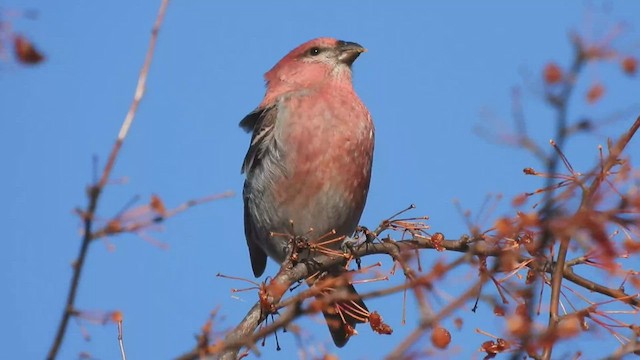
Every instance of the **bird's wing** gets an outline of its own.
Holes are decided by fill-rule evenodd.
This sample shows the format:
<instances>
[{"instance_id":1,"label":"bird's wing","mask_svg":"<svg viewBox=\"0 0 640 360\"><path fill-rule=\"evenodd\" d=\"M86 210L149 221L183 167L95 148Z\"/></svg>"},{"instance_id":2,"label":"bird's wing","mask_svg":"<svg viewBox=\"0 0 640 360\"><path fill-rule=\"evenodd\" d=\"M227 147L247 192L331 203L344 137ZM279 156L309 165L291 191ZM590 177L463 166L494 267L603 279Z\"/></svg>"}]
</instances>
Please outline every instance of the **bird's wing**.
<instances>
[{"instance_id":1,"label":"bird's wing","mask_svg":"<svg viewBox=\"0 0 640 360\"><path fill-rule=\"evenodd\" d=\"M249 203L250 197L255 195L249 178L255 176L261 177L258 173L265 171L263 161L267 157L275 155L273 152L277 152L277 144L275 143L274 130L277 111L275 107L261 108L257 109L249 114L240 122L240 126L247 132L253 132L250 146L245 157L242 168L242 172L246 174L248 179L245 182L243 191L245 236L249 250L252 267L255 276L258 277L262 275L266 266L267 255L260 245L261 241L268 241L260 238L266 234L261 234L256 225L252 208Z\"/></svg>"},{"instance_id":2,"label":"bird's wing","mask_svg":"<svg viewBox=\"0 0 640 360\"><path fill-rule=\"evenodd\" d=\"M274 132L275 122L277 110L275 106L266 108L259 108L248 114L240 123L240 127L247 132L253 132L250 146L245 157L242 168L242 173L247 173L257 166L269 149L275 149L274 139Z\"/></svg>"},{"instance_id":3,"label":"bird's wing","mask_svg":"<svg viewBox=\"0 0 640 360\"><path fill-rule=\"evenodd\" d=\"M259 277L263 274L266 267L267 256L264 250L260 247L259 242L260 241L259 236L256 232L256 228L254 220L252 216L250 208L247 203L248 199L247 190L247 183L245 182L243 193L244 205L244 221L245 237L249 251L252 268L255 277ZM266 242L266 239L262 240Z\"/></svg>"}]
</instances>

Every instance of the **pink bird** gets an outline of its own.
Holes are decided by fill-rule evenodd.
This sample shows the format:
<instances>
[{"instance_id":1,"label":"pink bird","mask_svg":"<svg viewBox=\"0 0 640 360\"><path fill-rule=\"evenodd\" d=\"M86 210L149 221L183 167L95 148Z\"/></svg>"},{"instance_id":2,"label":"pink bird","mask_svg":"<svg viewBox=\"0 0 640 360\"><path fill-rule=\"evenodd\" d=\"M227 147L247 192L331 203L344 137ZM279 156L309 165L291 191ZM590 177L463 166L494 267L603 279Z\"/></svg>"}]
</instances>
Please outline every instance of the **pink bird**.
<instances>
[{"instance_id":1,"label":"pink bird","mask_svg":"<svg viewBox=\"0 0 640 360\"><path fill-rule=\"evenodd\" d=\"M268 256L281 263L290 255L292 236L304 236L312 242L333 231L335 237L352 235L358 225L366 200L369 187L374 144L374 127L370 114L353 89L351 65L365 49L360 44L328 38L316 38L294 49L265 74L267 90L262 103L239 123L241 127L252 134L251 144L244 160L242 171L247 174L243 192L245 233L254 274L257 278L263 274ZM324 313L335 344L340 348L346 344L356 323L364 323L364 318L351 316L345 309L361 308L364 313L368 311L362 300L334 303ZM339 268L327 270L335 276L345 270ZM341 242L337 241L327 246L340 250ZM350 284L341 289L357 295Z\"/></svg>"}]
</instances>

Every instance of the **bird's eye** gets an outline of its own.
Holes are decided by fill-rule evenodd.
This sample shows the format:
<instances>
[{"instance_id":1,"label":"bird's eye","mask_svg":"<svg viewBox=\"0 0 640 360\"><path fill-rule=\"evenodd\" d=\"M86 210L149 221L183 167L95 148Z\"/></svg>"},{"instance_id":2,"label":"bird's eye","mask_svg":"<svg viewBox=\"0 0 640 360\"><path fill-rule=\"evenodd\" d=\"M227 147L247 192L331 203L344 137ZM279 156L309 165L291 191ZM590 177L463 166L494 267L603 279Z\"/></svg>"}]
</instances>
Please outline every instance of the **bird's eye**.
<instances>
[{"instance_id":1,"label":"bird's eye","mask_svg":"<svg viewBox=\"0 0 640 360\"><path fill-rule=\"evenodd\" d=\"M309 50L309 55L312 56L316 56L320 54L322 50L318 47L314 47Z\"/></svg>"}]
</instances>

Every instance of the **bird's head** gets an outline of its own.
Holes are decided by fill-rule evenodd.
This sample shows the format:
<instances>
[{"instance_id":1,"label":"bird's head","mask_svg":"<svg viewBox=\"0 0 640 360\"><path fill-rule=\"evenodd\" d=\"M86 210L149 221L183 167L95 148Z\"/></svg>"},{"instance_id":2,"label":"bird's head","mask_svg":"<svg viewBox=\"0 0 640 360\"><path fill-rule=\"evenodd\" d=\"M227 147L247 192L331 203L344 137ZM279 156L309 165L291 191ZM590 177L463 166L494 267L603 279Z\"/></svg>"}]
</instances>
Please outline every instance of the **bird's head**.
<instances>
[{"instance_id":1,"label":"bird's head","mask_svg":"<svg viewBox=\"0 0 640 360\"><path fill-rule=\"evenodd\" d=\"M316 38L297 47L283 58L269 71L264 75L267 82L268 92L277 93L317 86L329 80L351 85L351 66L358 56L367 50L357 43L344 41L331 38Z\"/></svg>"}]
</instances>

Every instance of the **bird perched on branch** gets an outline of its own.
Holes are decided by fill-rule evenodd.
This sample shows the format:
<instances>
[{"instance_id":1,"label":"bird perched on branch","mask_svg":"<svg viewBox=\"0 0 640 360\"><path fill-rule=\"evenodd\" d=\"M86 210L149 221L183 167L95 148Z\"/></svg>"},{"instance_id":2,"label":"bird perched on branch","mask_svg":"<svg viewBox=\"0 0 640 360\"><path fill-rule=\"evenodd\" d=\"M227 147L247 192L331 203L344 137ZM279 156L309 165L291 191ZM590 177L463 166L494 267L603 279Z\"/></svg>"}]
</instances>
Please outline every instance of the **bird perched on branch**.
<instances>
[{"instance_id":1,"label":"bird perched on branch","mask_svg":"<svg viewBox=\"0 0 640 360\"><path fill-rule=\"evenodd\" d=\"M313 243L320 239L348 237L354 233L364 208L369 187L374 144L374 127L370 114L353 89L351 66L358 56L366 50L360 44L328 38L317 38L295 48L266 73L266 93L260 105L240 122L240 127L253 134L242 168L246 176L243 193L245 233L254 275L258 277L263 274L268 256L280 263L284 262L291 252L293 237L303 236ZM355 300L334 302L323 311L335 344L339 347L343 347L354 332L355 323L365 322L368 310L360 298ZM352 285L347 283L335 289L358 295ZM339 250L342 241L334 241L325 245L328 249ZM344 269L328 269L329 276L337 277Z\"/></svg>"}]
</instances>

